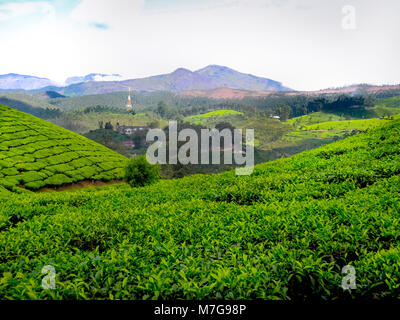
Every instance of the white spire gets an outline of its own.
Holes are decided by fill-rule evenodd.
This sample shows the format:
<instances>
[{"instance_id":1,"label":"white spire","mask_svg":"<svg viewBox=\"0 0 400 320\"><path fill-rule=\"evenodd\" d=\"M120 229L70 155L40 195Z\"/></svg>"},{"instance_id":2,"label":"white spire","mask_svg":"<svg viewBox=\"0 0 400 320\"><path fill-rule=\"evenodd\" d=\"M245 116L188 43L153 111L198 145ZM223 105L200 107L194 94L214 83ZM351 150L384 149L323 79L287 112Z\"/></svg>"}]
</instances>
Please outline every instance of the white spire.
<instances>
[{"instance_id":1,"label":"white spire","mask_svg":"<svg viewBox=\"0 0 400 320\"><path fill-rule=\"evenodd\" d=\"M126 103L126 106L125 106L127 110L127 111L132 110L131 96L130 93L130 86L128 89L128 99Z\"/></svg>"}]
</instances>

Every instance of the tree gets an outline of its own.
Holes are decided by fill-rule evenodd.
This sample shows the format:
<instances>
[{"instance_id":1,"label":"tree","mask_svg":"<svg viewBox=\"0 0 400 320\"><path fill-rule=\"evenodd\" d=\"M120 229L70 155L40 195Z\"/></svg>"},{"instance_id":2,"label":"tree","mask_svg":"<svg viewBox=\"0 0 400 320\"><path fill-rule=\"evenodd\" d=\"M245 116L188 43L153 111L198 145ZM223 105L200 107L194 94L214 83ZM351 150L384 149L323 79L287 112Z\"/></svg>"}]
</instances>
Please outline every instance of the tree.
<instances>
[{"instance_id":1,"label":"tree","mask_svg":"<svg viewBox=\"0 0 400 320\"><path fill-rule=\"evenodd\" d=\"M161 178L160 170L160 166L157 164L151 164L147 162L146 156L143 155L129 160L128 164L125 169L125 181L132 187L143 186L154 183Z\"/></svg>"},{"instance_id":2,"label":"tree","mask_svg":"<svg viewBox=\"0 0 400 320\"><path fill-rule=\"evenodd\" d=\"M157 113L163 118L165 117L168 111L168 107L164 101L160 101L157 106Z\"/></svg>"},{"instance_id":3,"label":"tree","mask_svg":"<svg viewBox=\"0 0 400 320\"><path fill-rule=\"evenodd\" d=\"M133 142L134 142L136 150L137 149L139 149L145 146L146 144L146 139L147 131L143 130L144 131L139 131L135 132L134 136L132 138Z\"/></svg>"},{"instance_id":4,"label":"tree","mask_svg":"<svg viewBox=\"0 0 400 320\"><path fill-rule=\"evenodd\" d=\"M282 105L279 109L279 113L281 121L287 121L289 118L292 112L292 109L287 105Z\"/></svg>"},{"instance_id":5,"label":"tree","mask_svg":"<svg viewBox=\"0 0 400 320\"><path fill-rule=\"evenodd\" d=\"M111 122L106 122L105 127L103 127L107 130L113 130L113 126L112 126Z\"/></svg>"},{"instance_id":6,"label":"tree","mask_svg":"<svg viewBox=\"0 0 400 320\"><path fill-rule=\"evenodd\" d=\"M374 107L377 101L376 100L373 96L370 95L368 96L364 99L364 106L367 107Z\"/></svg>"}]
</instances>

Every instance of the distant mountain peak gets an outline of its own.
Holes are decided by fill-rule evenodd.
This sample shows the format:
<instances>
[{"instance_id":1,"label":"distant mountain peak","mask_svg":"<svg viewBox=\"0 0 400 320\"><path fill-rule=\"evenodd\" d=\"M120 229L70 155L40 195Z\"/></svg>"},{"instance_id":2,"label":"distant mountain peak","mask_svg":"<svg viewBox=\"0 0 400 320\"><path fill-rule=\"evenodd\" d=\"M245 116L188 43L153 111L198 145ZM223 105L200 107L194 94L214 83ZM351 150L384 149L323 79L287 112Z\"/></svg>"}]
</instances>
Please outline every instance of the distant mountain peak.
<instances>
[{"instance_id":1,"label":"distant mountain peak","mask_svg":"<svg viewBox=\"0 0 400 320\"><path fill-rule=\"evenodd\" d=\"M173 72L171 73L174 74L186 74L191 73L189 74L194 73L190 70L185 68L178 68Z\"/></svg>"},{"instance_id":2,"label":"distant mountain peak","mask_svg":"<svg viewBox=\"0 0 400 320\"><path fill-rule=\"evenodd\" d=\"M195 71L196 73L201 74L208 74L218 72L227 72L231 73L233 72L237 72L237 71L228 67L219 65L209 65L205 67Z\"/></svg>"}]
</instances>

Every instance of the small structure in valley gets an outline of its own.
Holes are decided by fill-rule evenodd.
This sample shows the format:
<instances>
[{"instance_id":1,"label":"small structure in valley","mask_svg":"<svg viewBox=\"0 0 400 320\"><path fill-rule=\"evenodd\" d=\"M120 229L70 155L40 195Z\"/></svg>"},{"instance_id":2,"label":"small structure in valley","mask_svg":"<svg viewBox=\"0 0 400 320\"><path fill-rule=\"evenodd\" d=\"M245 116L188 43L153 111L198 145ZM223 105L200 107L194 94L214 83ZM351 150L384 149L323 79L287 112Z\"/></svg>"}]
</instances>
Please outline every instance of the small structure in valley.
<instances>
[{"instance_id":1,"label":"small structure in valley","mask_svg":"<svg viewBox=\"0 0 400 320\"><path fill-rule=\"evenodd\" d=\"M133 135L137 132L145 131L149 130L149 127L147 126L120 126L118 123L117 126L117 131L121 134L129 135L129 136Z\"/></svg>"}]
</instances>

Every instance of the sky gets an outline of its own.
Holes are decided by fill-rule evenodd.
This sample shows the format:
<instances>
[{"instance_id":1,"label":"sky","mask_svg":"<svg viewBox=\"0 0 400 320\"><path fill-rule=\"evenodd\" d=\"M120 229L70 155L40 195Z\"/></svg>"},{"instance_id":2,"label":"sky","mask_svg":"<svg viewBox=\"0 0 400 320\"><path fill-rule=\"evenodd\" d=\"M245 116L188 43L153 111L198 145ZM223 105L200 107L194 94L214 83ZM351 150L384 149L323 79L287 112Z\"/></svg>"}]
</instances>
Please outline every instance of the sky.
<instances>
[{"instance_id":1,"label":"sky","mask_svg":"<svg viewBox=\"0 0 400 320\"><path fill-rule=\"evenodd\" d=\"M67 77L84 75L90 73L121 74L125 80L172 72L179 67L196 70L211 64L227 66L241 72L248 73L282 82L285 86L298 90L315 90L361 83L382 84L400 84L400 0L46 0L26 0L8 1L0 0L0 74L15 73L45 77L63 83Z\"/></svg>"}]
</instances>

